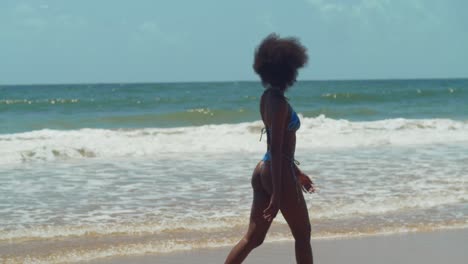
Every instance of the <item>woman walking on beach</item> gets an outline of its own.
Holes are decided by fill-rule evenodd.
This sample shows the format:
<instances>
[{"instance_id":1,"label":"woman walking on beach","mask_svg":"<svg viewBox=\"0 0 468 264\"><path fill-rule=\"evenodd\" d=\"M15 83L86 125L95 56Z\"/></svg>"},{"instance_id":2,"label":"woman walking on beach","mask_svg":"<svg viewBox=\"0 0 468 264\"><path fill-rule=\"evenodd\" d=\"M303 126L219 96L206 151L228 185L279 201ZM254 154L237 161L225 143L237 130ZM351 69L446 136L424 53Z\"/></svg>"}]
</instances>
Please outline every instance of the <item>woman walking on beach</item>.
<instances>
[{"instance_id":1,"label":"woman walking on beach","mask_svg":"<svg viewBox=\"0 0 468 264\"><path fill-rule=\"evenodd\" d=\"M253 249L261 245L274 218L280 210L288 224L295 240L296 262L307 264L313 263L312 252L310 242L310 223L306 204L301 190L308 192L315 192L313 181L297 167L294 157L296 138L295 133L300 125L300 120L284 95L285 91L295 83L298 69L303 67L307 62L306 48L295 38L281 38L274 33L265 38L256 50L253 68L260 77L265 89L260 101L260 113L265 127L261 132L265 131L267 139L267 151L265 155L255 168L252 176L253 200L248 231L231 251L224 263L228 264L241 263Z\"/></svg>"}]
</instances>

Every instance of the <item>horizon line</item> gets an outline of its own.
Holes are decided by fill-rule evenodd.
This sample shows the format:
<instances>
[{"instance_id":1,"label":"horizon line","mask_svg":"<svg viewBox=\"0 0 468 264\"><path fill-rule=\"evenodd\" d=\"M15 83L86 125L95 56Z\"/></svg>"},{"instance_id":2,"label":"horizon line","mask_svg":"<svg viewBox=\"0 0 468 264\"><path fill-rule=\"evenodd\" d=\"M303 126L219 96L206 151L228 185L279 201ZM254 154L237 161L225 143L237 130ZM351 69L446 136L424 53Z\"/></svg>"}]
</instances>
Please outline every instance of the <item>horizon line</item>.
<instances>
[{"instance_id":1,"label":"horizon line","mask_svg":"<svg viewBox=\"0 0 468 264\"><path fill-rule=\"evenodd\" d=\"M32 83L0 84L0 86L41 86L54 85L52 86L61 85L109 85L138 84L177 84L210 83L225 83L248 82L262 82L259 80L225 80L223 81L146 81L124 82L115 81L93 82L77 82L75 83L71 82L67 82L59 83L61 82L41 83ZM334 81L338 82L343 81L405 81L428 80L459 80L468 79L468 77L430 77L426 78L416 77L414 78L354 78L320 79L309 79L299 80L296 82L325 82Z\"/></svg>"}]
</instances>

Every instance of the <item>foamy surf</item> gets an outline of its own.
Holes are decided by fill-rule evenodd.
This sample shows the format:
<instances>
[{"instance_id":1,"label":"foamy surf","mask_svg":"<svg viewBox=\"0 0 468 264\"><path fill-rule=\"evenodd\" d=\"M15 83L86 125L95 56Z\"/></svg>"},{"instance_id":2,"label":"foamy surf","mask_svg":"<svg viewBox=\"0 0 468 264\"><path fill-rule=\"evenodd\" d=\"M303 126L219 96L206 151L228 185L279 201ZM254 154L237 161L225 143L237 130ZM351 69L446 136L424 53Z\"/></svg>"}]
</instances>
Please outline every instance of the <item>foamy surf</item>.
<instances>
[{"instance_id":1,"label":"foamy surf","mask_svg":"<svg viewBox=\"0 0 468 264\"><path fill-rule=\"evenodd\" d=\"M265 148L264 143L257 140L263 125L260 121L247 123L215 125L173 128L150 128L122 130L98 129L83 129L67 131L46 129L37 131L13 134L0 135L0 164L12 164L24 162L92 158L147 157L163 158L171 153L174 158L180 153L205 153L210 154L236 152L257 153L262 152ZM299 144L298 149L304 151L319 148L337 148L379 146L405 146L423 144L432 144L460 142L468 142L468 122L445 119L406 119L402 118L367 122L354 122L346 120L337 120L320 116L315 118L302 118L302 127L297 134Z\"/></svg>"},{"instance_id":2,"label":"foamy surf","mask_svg":"<svg viewBox=\"0 0 468 264\"><path fill-rule=\"evenodd\" d=\"M85 261L109 256L155 254L233 244L246 229L252 197L249 176L260 155L248 155L244 152L200 154L194 152L178 157L151 158L144 156L120 158L66 159L56 162L11 164L0 169L0 204L6 205L0 209L2 224L0 231L0 254L6 263L53 263ZM464 162L468 160L468 143L458 142L439 144L424 144L396 146L321 148L307 151L297 150L297 157L302 163L301 168L312 175L320 190L318 194L306 196L315 238L336 238L364 235L427 231L449 228L466 228L468 224L468 168ZM272 230L270 241L291 240L292 237L284 219L278 215Z\"/></svg>"}]
</instances>

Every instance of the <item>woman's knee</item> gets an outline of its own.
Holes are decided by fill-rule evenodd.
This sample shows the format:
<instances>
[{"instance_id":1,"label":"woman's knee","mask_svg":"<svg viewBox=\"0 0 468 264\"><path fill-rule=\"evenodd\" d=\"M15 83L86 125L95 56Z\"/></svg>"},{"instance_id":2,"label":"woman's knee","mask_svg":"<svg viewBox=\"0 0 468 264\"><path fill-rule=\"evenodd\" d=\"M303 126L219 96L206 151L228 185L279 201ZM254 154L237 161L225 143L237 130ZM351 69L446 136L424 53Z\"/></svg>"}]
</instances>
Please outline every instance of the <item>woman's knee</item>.
<instances>
[{"instance_id":1,"label":"woman's knee","mask_svg":"<svg viewBox=\"0 0 468 264\"><path fill-rule=\"evenodd\" d=\"M251 249L258 247L262 244L263 244L265 237L264 235L258 235L254 236L248 236L244 237L244 240L248 247L253 248Z\"/></svg>"}]
</instances>

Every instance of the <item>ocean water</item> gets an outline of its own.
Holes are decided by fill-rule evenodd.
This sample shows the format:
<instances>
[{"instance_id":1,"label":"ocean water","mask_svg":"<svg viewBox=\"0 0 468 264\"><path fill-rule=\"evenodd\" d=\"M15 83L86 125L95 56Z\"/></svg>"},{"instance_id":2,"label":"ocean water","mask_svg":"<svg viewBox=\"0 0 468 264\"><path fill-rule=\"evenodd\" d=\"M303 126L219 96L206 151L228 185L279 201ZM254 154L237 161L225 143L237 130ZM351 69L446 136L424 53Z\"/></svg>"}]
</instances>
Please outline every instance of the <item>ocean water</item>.
<instances>
[{"instance_id":1,"label":"ocean water","mask_svg":"<svg viewBox=\"0 0 468 264\"><path fill-rule=\"evenodd\" d=\"M262 124L259 120L258 103L263 87L257 82L226 82L218 83L118 84L0 86L0 263L49 263L78 262L120 255L156 254L196 248L218 247L235 243L246 230L252 197L250 178L253 169L264 153L267 143L259 141ZM438 79L433 80L329 81L300 81L287 93L288 99L300 116L302 125L297 134L296 159L301 162L300 168L312 176L319 190L317 194L306 195L314 238L330 238L468 227L468 79ZM267 241L291 240L292 236L283 218L278 216L268 236Z\"/></svg>"}]
</instances>

